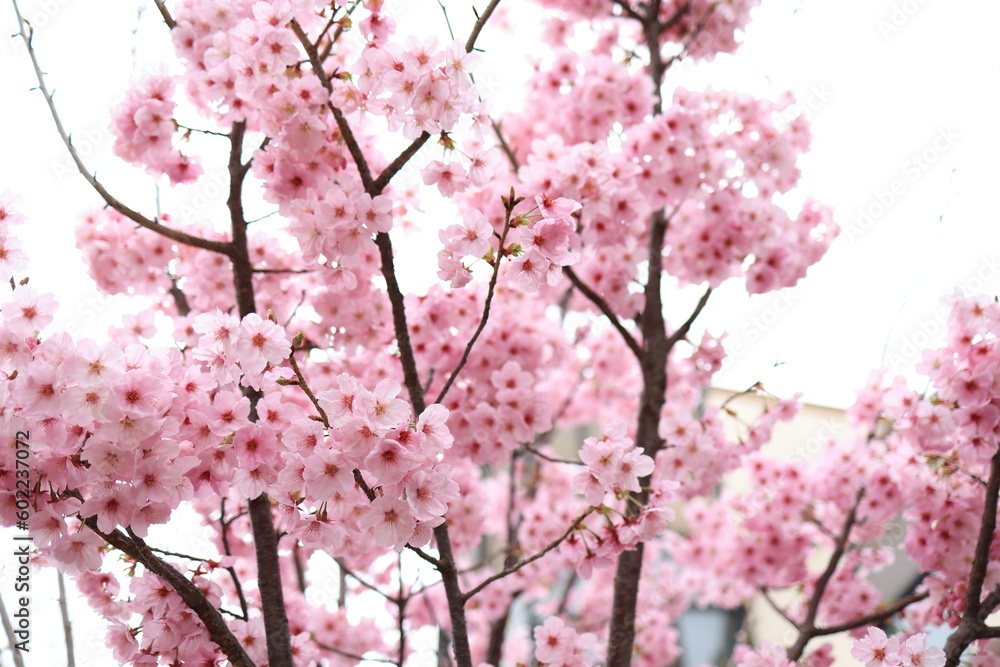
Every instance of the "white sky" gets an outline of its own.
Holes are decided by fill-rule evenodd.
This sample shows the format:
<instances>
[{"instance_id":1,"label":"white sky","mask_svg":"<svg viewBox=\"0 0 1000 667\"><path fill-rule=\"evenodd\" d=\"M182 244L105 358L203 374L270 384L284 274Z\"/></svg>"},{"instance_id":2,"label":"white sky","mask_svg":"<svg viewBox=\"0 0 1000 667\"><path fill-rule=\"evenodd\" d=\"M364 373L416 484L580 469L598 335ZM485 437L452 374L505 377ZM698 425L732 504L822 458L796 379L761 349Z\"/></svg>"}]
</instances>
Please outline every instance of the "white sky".
<instances>
[{"instance_id":1,"label":"white sky","mask_svg":"<svg viewBox=\"0 0 1000 667\"><path fill-rule=\"evenodd\" d=\"M677 71L667 81L700 82L770 96L788 88L797 93L813 124L814 148L800 163L804 173L801 190L833 206L845 231L826 257L795 290L747 298L742 285L727 285L714 296L701 321L714 333L730 330L730 345L740 347L718 384L741 390L758 379L780 396L803 390L809 402L843 407L883 358L893 371L902 372L919 358L915 350L928 340L923 331L940 332L941 297L960 285L974 291L1000 292L1000 233L992 200L997 189L1000 137L994 117L1000 101L996 86L1000 58L993 47L1000 4L973 0L764 0L738 59L722 58L699 72ZM57 292L62 308L57 324L87 335L102 335L105 326L97 315L110 301L96 293L82 265L72 232L79 212L100 202L72 170L39 93L30 91L35 79L19 39L0 42L0 155L0 189L19 193L30 224L15 231L27 244L32 282L40 289ZM64 119L88 165L126 202L142 208L152 202L152 183L110 154L106 111L120 99L133 74L147 66L142 50L167 39L151 2L138 20L134 0L100 5L79 0L23 1L21 7L37 28L36 45ZM510 62L488 60L489 52L502 53L486 31L481 43L487 50L488 75L499 78ZM682 319L701 293L690 289L670 302L671 313ZM457 33L464 35L468 3L447 2ZM0 6L0 35L16 33L13 9L6 3ZM439 11L435 0L421 0L406 7L433 17ZM93 652L103 629L77 664L110 664ZM29 665L59 664L58 655L31 654ZM10 605L9 571L0 571L1 592ZM41 617L36 617L35 642L45 636ZM132 49L138 43L140 60L134 63Z\"/></svg>"}]
</instances>

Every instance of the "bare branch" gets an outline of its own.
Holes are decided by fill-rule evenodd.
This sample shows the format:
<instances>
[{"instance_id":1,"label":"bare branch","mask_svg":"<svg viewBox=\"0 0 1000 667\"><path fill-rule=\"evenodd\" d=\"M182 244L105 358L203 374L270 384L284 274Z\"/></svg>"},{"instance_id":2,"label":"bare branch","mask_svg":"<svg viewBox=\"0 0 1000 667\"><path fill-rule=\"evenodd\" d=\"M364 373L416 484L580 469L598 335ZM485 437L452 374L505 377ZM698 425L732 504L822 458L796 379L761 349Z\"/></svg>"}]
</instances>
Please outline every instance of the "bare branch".
<instances>
[{"instance_id":1,"label":"bare branch","mask_svg":"<svg viewBox=\"0 0 1000 667\"><path fill-rule=\"evenodd\" d=\"M317 398L308 385L294 357L295 349L289 354L289 362L296 376L299 385L315 407L325 427L330 429L330 425L328 417L324 410L320 405Z\"/></svg>"},{"instance_id":2,"label":"bare branch","mask_svg":"<svg viewBox=\"0 0 1000 667\"><path fill-rule=\"evenodd\" d=\"M995 637L998 629L985 625L986 617L990 614L1000 598L1000 587L995 588L987 597L989 607L980 602L996 526L998 496L1000 496L1000 448L992 458L989 478L986 485L981 524L969 578L964 612L958 627L949 637L944 648L946 658L945 667L954 667L960 663L962 655L967 647L976 639Z\"/></svg>"},{"instance_id":3,"label":"bare branch","mask_svg":"<svg viewBox=\"0 0 1000 667\"><path fill-rule=\"evenodd\" d=\"M494 295L501 262L504 255L504 246L511 224L512 209L521 201L515 198L513 188L511 188L510 198L505 200L505 206L506 210L504 227L500 236L498 248L495 258L492 275L489 283L483 311L478 327L468 342L463 352L461 359L450 375L434 402L441 403L461 371L467 362L473 347L486 325L488 320Z\"/></svg>"},{"instance_id":4,"label":"bare branch","mask_svg":"<svg viewBox=\"0 0 1000 667\"><path fill-rule=\"evenodd\" d=\"M539 559L560 545L593 511L597 508L591 507L574 521L566 531L538 552L499 572L489 577L478 585L463 594L463 601L466 601L484 589L490 584L511 574Z\"/></svg>"},{"instance_id":5,"label":"bare branch","mask_svg":"<svg viewBox=\"0 0 1000 667\"><path fill-rule=\"evenodd\" d=\"M638 361L642 364L643 356L643 350L633 336L624 326L606 301L591 288L583 282L571 267L565 266L563 270L565 275L570 279L571 283L587 297L608 319L621 336Z\"/></svg>"},{"instance_id":6,"label":"bare branch","mask_svg":"<svg viewBox=\"0 0 1000 667\"><path fill-rule=\"evenodd\" d=\"M667 345L668 349L672 349L675 344L680 340L685 338L694 322L705 307L712 292L712 288L709 287L698 302L694 310L688 318L667 340Z\"/></svg>"},{"instance_id":7,"label":"bare branch","mask_svg":"<svg viewBox=\"0 0 1000 667\"><path fill-rule=\"evenodd\" d=\"M499 4L500 0L492 0L487 7L480 15L466 43L465 49L468 54L475 48L475 44L482 30L493 12Z\"/></svg>"},{"instance_id":8,"label":"bare branch","mask_svg":"<svg viewBox=\"0 0 1000 667\"><path fill-rule=\"evenodd\" d=\"M761 587L760 591L762 596L769 606L786 621L793 626L797 628L799 627L797 622L782 608L776 603L770 595L768 589L765 587Z\"/></svg>"},{"instance_id":9,"label":"bare branch","mask_svg":"<svg viewBox=\"0 0 1000 667\"><path fill-rule=\"evenodd\" d=\"M228 528L233 519L226 521L225 508L226 498L222 496L220 507L220 534L221 540L226 556L232 556L232 553L228 537ZM225 568L230 575L239 601L244 620L249 620L249 615L247 602L243 592L241 582L235 568L231 565Z\"/></svg>"},{"instance_id":10,"label":"bare branch","mask_svg":"<svg viewBox=\"0 0 1000 667\"><path fill-rule=\"evenodd\" d=\"M929 592L925 591L920 593L915 593L900 599L888 606L871 613L843 623L814 630L813 636L824 636L863 627L881 624L907 607L928 597Z\"/></svg>"},{"instance_id":11,"label":"bare branch","mask_svg":"<svg viewBox=\"0 0 1000 667\"><path fill-rule=\"evenodd\" d=\"M172 17L163 0L153 0L165 23L169 29L173 29L177 26L176 20Z\"/></svg>"},{"instance_id":12,"label":"bare branch","mask_svg":"<svg viewBox=\"0 0 1000 667\"><path fill-rule=\"evenodd\" d=\"M87 169L62 123L52 96L45 83L44 76L32 44L32 31L27 25L19 10L17 0L12 0L18 20L20 35L25 45L34 68L39 89L43 94L59 134L79 172L110 207L140 225L176 242L230 256L233 248L230 243L206 239L173 229L146 217L125 205L107 191Z\"/></svg>"}]
</instances>

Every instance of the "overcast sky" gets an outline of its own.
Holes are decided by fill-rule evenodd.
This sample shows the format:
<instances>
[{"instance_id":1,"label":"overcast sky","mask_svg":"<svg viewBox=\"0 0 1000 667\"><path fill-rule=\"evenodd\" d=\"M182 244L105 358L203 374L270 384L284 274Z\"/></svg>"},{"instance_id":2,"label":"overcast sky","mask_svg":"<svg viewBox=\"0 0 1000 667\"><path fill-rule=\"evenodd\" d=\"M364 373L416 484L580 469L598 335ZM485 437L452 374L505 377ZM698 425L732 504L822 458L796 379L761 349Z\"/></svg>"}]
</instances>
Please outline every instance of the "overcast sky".
<instances>
[{"instance_id":1,"label":"overcast sky","mask_svg":"<svg viewBox=\"0 0 1000 667\"><path fill-rule=\"evenodd\" d=\"M788 88L796 93L814 128L813 151L802 160L802 190L833 206L844 232L826 257L796 289L747 298L742 285L727 285L714 296L701 321L715 334L728 330L732 359L718 383L738 390L762 379L770 390L783 396L802 390L808 401L840 407L847 405L872 368L884 364L901 373L920 358L917 350L943 333L941 297L957 288L1000 293L1000 232L993 203L998 181L997 83L1000 59L992 45L1000 18L1000 4L970 0L763 0L739 58L721 58L707 67L674 71L667 83L706 84L772 96ZM31 256L31 280L40 289L56 292L62 305L58 325L83 334L102 335L105 325L95 313L109 302L95 292L76 251L72 231L80 210L98 205L97 197L72 169L35 85L21 41L6 38L0 46L0 119L0 189L19 193L30 224L18 230ZM64 117L86 162L128 203L142 205L152 200L152 185L110 154L107 114L134 77L154 66L157 49L167 39L151 2L140 18L132 0L98 5L78 0L23 1L22 9L37 28L36 45ZM488 30L483 39L490 75L499 78L509 63ZM682 319L700 292L690 290L669 300L671 314ZM17 32L11 6L0 6L0 35ZM469 4L448 0L450 13L459 33ZM439 10L433 0L407 5L429 17ZM30 665L57 664L32 654Z\"/></svg>"}]
</instances>

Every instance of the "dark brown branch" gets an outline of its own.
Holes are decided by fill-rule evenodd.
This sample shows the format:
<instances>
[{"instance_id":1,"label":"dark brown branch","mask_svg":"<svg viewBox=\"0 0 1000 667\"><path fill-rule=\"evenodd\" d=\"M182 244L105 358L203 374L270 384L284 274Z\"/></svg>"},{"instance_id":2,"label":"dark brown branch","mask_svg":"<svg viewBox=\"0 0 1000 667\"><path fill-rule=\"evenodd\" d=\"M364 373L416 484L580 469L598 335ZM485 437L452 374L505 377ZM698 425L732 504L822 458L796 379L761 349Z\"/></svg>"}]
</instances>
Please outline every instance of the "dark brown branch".
<instances>
[{"instance_id":1,"label":"dark brown branch","mask_svg":"<svg viewBox=\"0 0 1000 667\"><path fill-rule=\"evenodd\" d=\"M292 556L298 587L301 594L305 596L307 589L307 584L304 567L301 558L300 547L298 541L293 545Z\"/></svg>"},{"instance_id":2,"label":"dark brown branch","mask_svg":"<svg viewBox=\"0 0 1000 667\"><path fill-rule=\"evenodd\" d=\"M850 533L857 520L857 511L864 494L864 486L858 490L854 503L846 517L841 531L835 543L834 550L829 559L827 566L817 581L808 605L804 619L799 628L799 636L787 653L789 660L796 661L801 657L809 641L816 636L816 630L815 621L828 584L839 566L846 549Z\"/></svg>"},{"instance_id":3,"label":"dark brown branch","mask_svg":"<svg viewBox=\"0 0 1000 667\"><path fill-rule=\"evenodd\" d=\"M925 599L929 596L929 592L925 591L920 593L915 593L898 600L893 604L868 614L843 623L821 628L816 628L813 633L814 637L834 634L851 630L855 628L880 625L910 605Z\"/></svg>"},{"instance_id":4,"label":"dark brown branch","mask_svg":"<svg viewBox=\"0 0 1000 667\"><path fill-rule=\"evenodd\" d=\"M247 503L255 549L258 584L270 667L293 667L287 608L284 601L278 545L270 498L264 492ZM230 139L231 144L228 166L230 181L227 202L232 232L232 258L235 290L240 319L256 312L252 264L250 260L247 236L247 226L242 203L242 186L247 172L242 162L243 143L246 129L245 121L233 123ZM256 407L263 396L261 391L245 386L243 392L250 402L250 421L255 423L258 419Z\"/></svg>"},{"instance_id":5,"label":"dark brown branch","mask_svg":"<svg viewBox=\"0 0 1000 667\"><path fill-rule=\"evenodd\" d=\"M515 199L513 187L509 199L505 199L506 210L504 226L499 241L498 250L496 254L492 273L482 315L478 327L468 342L458 363L435 400L434 403L442 403L448 392L466 363L476 342L483 331L488 321L502 259L505 255L504 246L511 224L512 209L522 200Z\"/></svg>"},{"instance_id":6,"label":"dark brown branch","mask_svg":"<svg viewBox=\"0 0 1000 667\"><path fill-rule=\"evenodd\" d=\"M621 8L624 15L639 21L645 21L644 17L631 7L629 3L624 0L614 0L614 4Z\"/></svg>"},{"instance_id":7,"label":"dark brown branch","mask_svg":"<svg viewBox=\"0 0 1000 667\"><path fill-rule=\"evenodd\" d=\"M463 600L467 601L485 588L490 584L511 574L536 561L560 545L571 533L577 529L580 525L596 508L591 507L581 515L558 537L535 554L516 563L489 577L463 595Z\"/></svg>"},{"instance_id":8,"label":"dark brown branch","mask_svg":"<svg viewBox=\"0 0 1000 667\"><path fill-rule=\"evenodd\" d=\"M712 292L712 288L710 286L700 299L694 310L688 318L667 340L667 345L668 349L672 349L677 342L685 338L689 332L694 322L704 309Z\"/></svg>"},{"instance_id":9,"label":"dark brown branch","mask_svg":"<svg viewBox=\"0 0 1000 667\"><path fill-rule=\"evenodd\" d=\"M430 136L427 132L423 132L390 163L379 175L366 191L373 197L381 193L391 180L420 149L426 143Z\"/></svg>"},{"instance_id":10,"label":"dark brown branch","mask_svg":"<svg viewBox=\"0 0 1000 667\"><path fill-rule=\"evenodd\" d=\"M373 181L369 165L357 140L346 118L341 110L328 101L327 105L334 117L343 139L346 144L361 178L366 191L371 193ZM333 92L332 82L326 73L317 50L297 20L293 19L290 24L292 29L308 56L313 73L317 76L324 87L329 93Z\"/></svg>"},{"instance_id":11,"label":"dark brown branch","mask_svg":"<svg viewBox=\"0 0 1000 667\"><path fill-rule=\"evenodd\" d=\"M394 268L394 258L391 240L387 233L379 232L376 236L376 244L380 253L382 275L385 279L392 312L394 328L400 353L400 359L403 369L404 383L409 394L415 417L423 413L426 405L409 335L405 312L404 298Z\"/></svg>"},{"instance_id":12,"label":"dark brown branch","mask_svg":"<svg viewBox=\"0 0 1000 667\"><path fill-rule=\"evenodd\" d=\"M965 650L973 641L982 638L994 637L996 630L985 624L986 618L992 611L1000 597L1000 592L994 590L987 597L990 603L989 607L982 605L981 597L996 526L997 504L1000 493L1000 449L992 456L990 472L985 491L983 516L970 573L964 611L958 627L947 640L944 649L946 660L945 667L954 667L958 665Z\"/></svg>"},{"instance_id":13,"label":"dark brown branch","mask_svg":"<svg viewBox=\"0 0 1000 667\"><path fill-rule=\"evenodd\" d=\"M184 317L191 313L191 309L187 297L178 285L176 279L172 276L168 276L171 282L171 286L168 291L174 301L179 316Z\"/></svg>"},{"instance_id":14,"label":"dark brown branch","mask_svg":"<svg viewBox=\"0 0 1000 667\"><path fill-rule=\"evenodd\" d=\"M176 20L172 17L163 0L153 0L165 23L169 29L173 29L177 26Z\"/></svg>"},{"instance_id":15,"label":"dark brown branch","mask_svg":"<svg viewBox=\"0 0 1000 667\"><path fill-rule=\"evenodd\" d=\"M492 0L487 7L479 16L467 41L465 47L466 52L469 53L475 48L475 44L481 32L491 15L499 4L500 0Z\"/></svg>"},{"instance_id":16,"label":"dark brown branch","mask_svg":"<svg viewBox=\"0 0 1000 667\"><path fill-rule=\"evenodd\" d=\"M320 405L316 396L310 388L303 375L294 357L294 348L289 356L289 362L296 376L299 385L315 407L325 427L330 429L330 425L328 417L324 410Z\"/></svg>"},{"instance_id":17,"label":"dark brown branch","mask_svg":"<svg viewBox=\"0 0 1000 667\"><path fill-rule=\"evenodd\" d=\"M43 94L59 134L79 172L106 203L110 207L141 226L179 243L231 256L232 249L229 243L209 240L170 228L146 217L125 205L106 190L87 169L64 127L55 105L54 100L45 83L43 73L32 45L32 31L26 24L19 10L16 0L13 0L20 30L19 34L24 42L33 65L38 83L38 88Z\"/></svg>"},{"instance_id":18,"label":"dark brown branch","mask_svg":"<svg viewBox=\"0 0 1000 667\"><path fill-rule=\"evenodd\" d=\"M990 476L986 486L982 521L968 583L968 587L966 595L965 615L978 616L981 604L980 600L990 558L990 548L993 541L996 524L998 492L1000 494L1000 450L992 457Z\"/></svg>"},{"instance_id":19,"label":"dark brown branch","mask_svg":"<svg viewBox=\"0 0 1000 667\"><path fill-rule=\"evenodd\" d=\"M91 517L84 520L85 525L106 541L110 545L142 564L152 573L169 584L200 619L214 642L233 665L243 667L256 667L229 628L221 613L206 598L200 589L177 570L156 556L148 547L143 540L131 533L127 536L116 529L107 534L100 530L95 517Z\"/></svg>"},{"instance_id":20,"label":"dark brown branch","mask_svg":"<svg viewBox=\"0 0 1000 667\"><path fill-rule=\"evenodd\" d=\"M242 613L245 621L249 619L248 605L242 587L241 582L235 568L230 565L225 568L230 575L239 600ZM226 498L222 497L220 507L220 536L224 551L226 556L232 556L232 553L228 537L228 528L231 522L226 520L225 513L225 508Z\"/></svg>"},{"instance_id":21,"label":"dark brown branch","mask_svg":"<svg viewBox=\"0 0 1000 667\"><path fill-rule=\"evenodd\" d=\"M618 317L603 298L581 280L571 267L567 266L562 268L565 275L570 279L571 283L591 301L608 319L621 336L638 361L642 364L643 352L637 341L621 322Z\"/></svg>"}]
</instances>

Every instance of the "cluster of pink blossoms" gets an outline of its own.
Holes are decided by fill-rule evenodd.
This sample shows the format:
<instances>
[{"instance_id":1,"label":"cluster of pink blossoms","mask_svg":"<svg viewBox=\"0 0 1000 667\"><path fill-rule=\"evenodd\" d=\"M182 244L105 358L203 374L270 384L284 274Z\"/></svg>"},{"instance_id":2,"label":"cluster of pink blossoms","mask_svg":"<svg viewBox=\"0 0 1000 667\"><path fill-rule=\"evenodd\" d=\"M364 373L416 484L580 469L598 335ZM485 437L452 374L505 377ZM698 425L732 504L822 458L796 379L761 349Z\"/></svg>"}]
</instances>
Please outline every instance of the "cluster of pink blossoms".
<instances>
[{"instance_id":1,"label":"cluster of pink blossoms","mask_svg":"<svg viewBox=\"0 0 1000 667\"><path fill-rule=\"evenodd\" d=\"M572 264L576 259L571 245L576 245L575 224L572 215L580 209L579 203L563 198L551 198L544 195L536 197L536 213L522 214L512 219L510 225L512 231L506 238L510 243L503 248L493 241L503 232L493 228L486 216L474 210L467 214L464 224L451 226L439 233L444 247L438 254L439 278L450 281L452 288L463 287L472 280L472 271L461 260L466 257L489 259L491 263L500 261L499 256L510 255L514 257L504 273L508 280L517 284L521 291L528 293L537 292L542 285L557 285L562 279L562 267Z\"/></svg>"},{"instance_id":2,"label":"cluster of pink blossoms","mask_svg":"<svg viewBox=\"0 0 1000 667\"><path fill-rule=\"evenodd\" d=\"M871 627L864 638L857 641L851 651L851 655L856 659L865 663L866 667L909 667L913 666L926 667L942 667L945 663L945 654L941 649L933 646L925 646L926 634L917 633L907 637L894 636L890 638L879 628Z\"/></svg>"},{"instance_id":3,"label":"cluster of pink blossoms","mask_svg":"<svg viewBox=\"0 0 1000 667\"><path fill-rule=\"evenodd\" d=\"M112 125L116 138L113 148L115 154L130 163L142 166L150 173L156 175L167 174L173 185L194 182L203 172L198 162L184 155L174 144L173 139L178 130L173 114L177 103L173 100L175 83L170 77L149 78L142 86L131 89L125 99L113 114Z\"/></svg>"}]
</instances>

